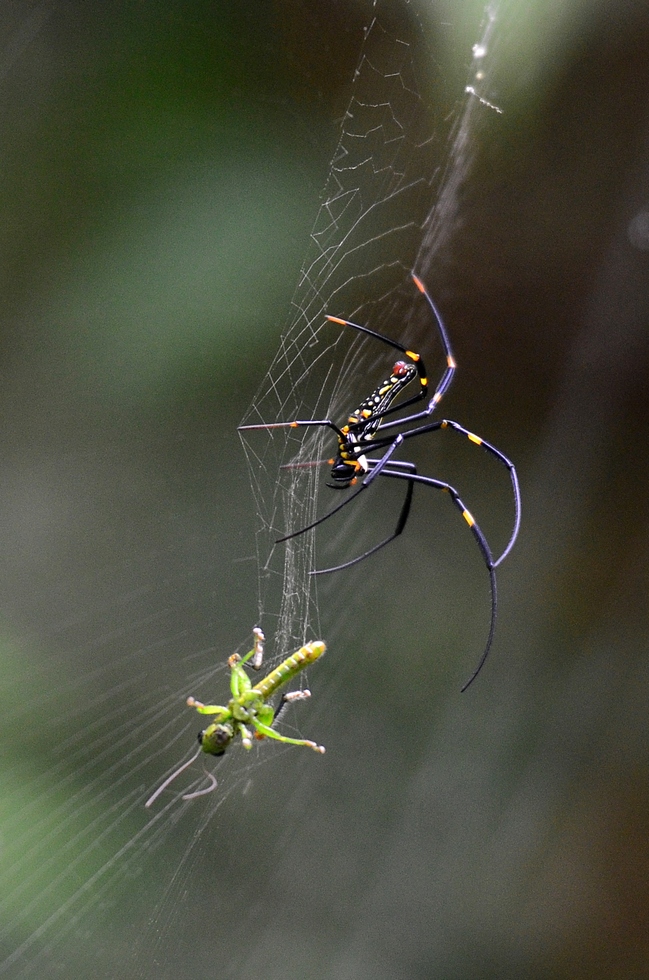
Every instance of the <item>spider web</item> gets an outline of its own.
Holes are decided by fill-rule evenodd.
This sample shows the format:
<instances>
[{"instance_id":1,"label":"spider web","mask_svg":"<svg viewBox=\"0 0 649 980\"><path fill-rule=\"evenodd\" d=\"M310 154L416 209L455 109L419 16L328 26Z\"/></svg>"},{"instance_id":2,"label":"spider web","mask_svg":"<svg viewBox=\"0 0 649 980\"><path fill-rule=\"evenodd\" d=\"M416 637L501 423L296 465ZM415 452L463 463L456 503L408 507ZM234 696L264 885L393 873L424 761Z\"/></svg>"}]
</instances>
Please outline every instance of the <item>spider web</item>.
<instances>
[{"instance_id":1,"label":"spider web","mask_svg":"<svg viewBox=\"0 0 649 980\"><path fill-rule=\"evenodd\" d=\"M276 354L241 424L266 424L297 419L339 419L369 393L390 356L382 344L325 321L325 313L358 322L416 348L419 343L431 347L431 325L421 302L417 303L409 271L415 269L431 288L440 277L439 261L459 222L459 197L476 149L476 129L485 115L502 111L489 100L489 55L497 16L497 4L487 6L478 41L473 45L468 81L450 97L440 82L443 74L423 45L424 34L414 5L406 5L411 30L397 35L386 6L378 1L365 35L340 136L291 306L289 321ZM276 545L276 539L309 525L333 506L330 493L322 506L319 493L335 440L329 428L316 427L246 431L241 433L257 515L256 547L259 572L259 620L271 619L266 634L275 637L277 657L319 632L316 543L316 529ZM345 510L339 539L349 530L355 546L350 558L374 544Z\"/></svg>"},{"instance_id":2,"label":"spider web","mask_svg":"<svg viewBox=\"0 0 649 980\"><path fill-rule=\"evenodd\" d=\"M489 6L473 56L466 90L442 85L446 75L422 46L425 35L414 4L405 4L398 20L391 5L377 1L365 35L341 132L279 349L243 421L253 423L301 418L334 418L364 397L386 355L371 342L324 323L324 312L352 319L399 339L406 327L410 344L427 339L431 326L416 303L409 274L413 267L431 286L435 267L455 229L458 218L458 193L470 167L476 125L492 109L485 63L497 12ZM197 671L187 662L182 690L146 686L142 694L113 688L105 704L87 703L78 711L81 736L60 747L66 764L54 768L25 818L30 827L18 839L22 851L2 877L5 918L0 976L41 976L63 947L67 964L79 939L88 942L94 915L118 885L136 889L137 871L146 857L157 852L174 871L153 915L154 927L142 941L148 953L157 949L190 869L201 860L204 830L228 797L262 762L255 758L232 777L230 757L219 768L219 791L200 808L173 798L142 823L142 803L151 790L150 775L171 745L184 746L196 727L195 719L179 721L178 707L189 689L198 696L227 681L225 668L213 668L214 651L201 649L200 655L211 667ZM251 432L243 438L258 522L256 539L259 591L259 621L267 633L270 664L320 632L317 580L309 574L316 565L316 534L308 533L276 547L274 538L306 525L319 514L323 467L310 465L331 453L324 429ZM63 775L71 764L89 776L83 798L61 799ZM139 684L144 668L123 665L132 685ZM200 774L181 791L195 789L205 778ZM135 714L141 719L135 730L130 722ZM46 823L38 813L49 810Z\"/></svg>"}]
</instances>

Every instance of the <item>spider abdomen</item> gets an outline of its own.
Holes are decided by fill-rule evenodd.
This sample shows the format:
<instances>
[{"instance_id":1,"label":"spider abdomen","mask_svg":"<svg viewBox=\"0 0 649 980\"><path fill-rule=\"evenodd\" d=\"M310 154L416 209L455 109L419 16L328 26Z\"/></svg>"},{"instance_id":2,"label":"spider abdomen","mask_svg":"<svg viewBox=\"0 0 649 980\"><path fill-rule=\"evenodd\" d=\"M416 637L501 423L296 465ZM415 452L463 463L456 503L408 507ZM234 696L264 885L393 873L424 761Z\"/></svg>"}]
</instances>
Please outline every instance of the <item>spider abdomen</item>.
<instances>
[{"instance_id":1,"label":"spider abdomen","mask_svg":"<svg viewBox=\"0 0 649 980\"><path fill-rule=\"evenodd\" d=\"M362 433L362 439L367 442L374 434L378 428L382 417L402 390L417 376L417 370L414 364L403 361L397 361L393 367L391 375L374 390L348 418L348 428L359 427Z\"/></svg>"}]
</instances>

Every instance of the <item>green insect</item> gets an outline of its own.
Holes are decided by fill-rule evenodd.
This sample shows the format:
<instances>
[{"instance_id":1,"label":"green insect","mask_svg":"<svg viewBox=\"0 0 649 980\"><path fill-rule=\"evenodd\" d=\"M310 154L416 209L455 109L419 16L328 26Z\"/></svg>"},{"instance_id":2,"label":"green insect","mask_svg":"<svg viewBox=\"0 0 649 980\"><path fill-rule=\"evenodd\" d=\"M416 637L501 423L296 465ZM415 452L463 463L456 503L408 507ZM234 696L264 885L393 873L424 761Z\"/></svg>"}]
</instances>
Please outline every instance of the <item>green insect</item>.
<instances>
[{"instance_id":1,"label":"green insect","mask_svg":"<svg viewBox=\"0 0 649 980\"><path fill-rule=\"evenodd\" d=\"M201 752L221 757L237 734L241 736L243 747L250 751L254 739L261 740L268 737L283 743L308 747L319 753L325 753L325 748L310 740L290 738L279 733L273 726L287 704L310 697L310 690L300 690L284 694L277 708L267 702L274 693L322 655L326 648L323 641L313 641L300 648L254 686L243 666L249 662L255 670L262 664L265 638L261 629L255 627L253 648L242 658L235 654L229 657L231 698L226 706L206 705L190 696L186 702L201 714L212 715L214 721L198 734L199 747L194 756L171 774L145 803L148 808L174 779L197 759ZM216 778L209 773L210 787L182 796L186 800L212 792L217 786Z\"/></svg>"}]
</instances>

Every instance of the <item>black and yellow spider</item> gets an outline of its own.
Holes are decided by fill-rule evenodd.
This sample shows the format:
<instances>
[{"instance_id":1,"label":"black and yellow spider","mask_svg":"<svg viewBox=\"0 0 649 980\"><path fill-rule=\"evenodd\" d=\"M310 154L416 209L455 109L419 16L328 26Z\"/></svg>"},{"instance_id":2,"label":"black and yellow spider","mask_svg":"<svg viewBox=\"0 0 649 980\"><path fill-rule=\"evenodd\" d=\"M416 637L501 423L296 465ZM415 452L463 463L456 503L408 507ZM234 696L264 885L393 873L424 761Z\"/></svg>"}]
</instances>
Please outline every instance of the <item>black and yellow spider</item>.
<instances>
[{"instance_id":1,"label":"black and yellow spider","mask_svg":"<svg viewBox=\"0 0 649 980\"><path fill-rule=\"evenodd\" d=\"M329 486L335 489L347 489L358 483L358 487L346 499L309 525L278 539L278 543L300 535L322 524L348 504L380 476L407 481L407 490L395 529L389 536L356 558L330 568L317 570L312 574L324 574L339 571L366 559L400 535L406 526L410 511L415 484L421 484L448 493L473 533L490 576L491 600L491 621L486 647L475 670L461 690L465 691L480 671L488 655L495 629L497 602L495 569L511 551L519 531L521 514L520 491L514 464L498 449L453 420L445 419L412 425L431 417L452 382L456 366L447 333L439 312L421 280L413 272L412 279L433 313L446 359L446 367L433 395L422 410L392 419L387 417L429 397L427 373L421 355L377 332L347 320L327 315L329 321L360 331L405 354L410 361L396 361L389 377L378 386L340 426L329 419L292 421L239 426L240 430L319 426L330 428L336 435L338 446L335 458L329 461L332 466ZM462 501L456 489L449 483L418 474L414 463L393 458L406 439L444 429L460 433L491 454L508 469L512 485L515 508L514 527L507 545L496 560L481 529ZM417 393L395 405L395 399L416 378L420 384ZM383 451L379 457L367 456L370 451Z\"/></svg>"}]
</instances>

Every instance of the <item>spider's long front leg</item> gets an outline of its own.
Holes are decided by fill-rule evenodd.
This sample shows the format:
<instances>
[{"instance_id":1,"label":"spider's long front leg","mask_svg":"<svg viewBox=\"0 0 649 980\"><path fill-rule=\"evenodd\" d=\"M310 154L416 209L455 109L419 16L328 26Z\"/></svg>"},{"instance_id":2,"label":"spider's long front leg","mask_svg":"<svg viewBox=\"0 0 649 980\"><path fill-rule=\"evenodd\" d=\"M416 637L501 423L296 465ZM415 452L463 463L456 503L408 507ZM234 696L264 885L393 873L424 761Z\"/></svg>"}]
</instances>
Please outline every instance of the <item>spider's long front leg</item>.
<instances>
[{"instance_id":1,"label":"spider's long front leg","mask_svg":"<svg viewBox=\"0 0 649 980\"><path fill-rule=\"evenodd\" d=\"M412 277L415 284L428 303L435 319L446 360L446 366L434 392L424 409L411 415L403 416L380 424L378 429L382 430L399 427L430 417L451 385L457 366L443 321L439 312L422 281L413 272ZM384 418L426 397L428 389L428 381L421 357L418 353L405 349L387 338L354 324L348 324L375 336L381 340L404 351L415 363L420 379L420 390L418 394L396 405L392 405L375 414L374 418Z\"/></svg>"}]
</instances>

